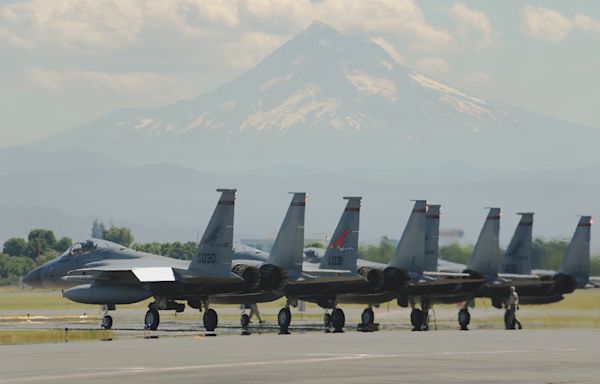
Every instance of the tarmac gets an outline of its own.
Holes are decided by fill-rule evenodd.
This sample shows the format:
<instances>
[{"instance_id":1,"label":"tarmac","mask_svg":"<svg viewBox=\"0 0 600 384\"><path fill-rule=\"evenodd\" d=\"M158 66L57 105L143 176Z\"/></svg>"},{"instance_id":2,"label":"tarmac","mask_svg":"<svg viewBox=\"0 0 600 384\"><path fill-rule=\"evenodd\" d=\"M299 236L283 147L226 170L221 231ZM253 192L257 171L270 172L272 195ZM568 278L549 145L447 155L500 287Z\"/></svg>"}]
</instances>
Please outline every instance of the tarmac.
<instances>
[{"instance_id":1,"label":"tarmac","mask_svg":"<svg viewBox=\"0 0 600 384\"><path fill-rule=\"evenodd\" d=\"M138 338L31 345L0 346L0 383L141 383L225 383L232 382L255 383L384 383L388 382L425 383L600 383L600 330L527 330L517 331L491 330L413 332L402 330L361 333L352 330L340 334L315 332L280 335L271 333L246 336L223 334L211 337L199 332L174 336L160 336L150 339Z\"/></svg>"}]
</instances>

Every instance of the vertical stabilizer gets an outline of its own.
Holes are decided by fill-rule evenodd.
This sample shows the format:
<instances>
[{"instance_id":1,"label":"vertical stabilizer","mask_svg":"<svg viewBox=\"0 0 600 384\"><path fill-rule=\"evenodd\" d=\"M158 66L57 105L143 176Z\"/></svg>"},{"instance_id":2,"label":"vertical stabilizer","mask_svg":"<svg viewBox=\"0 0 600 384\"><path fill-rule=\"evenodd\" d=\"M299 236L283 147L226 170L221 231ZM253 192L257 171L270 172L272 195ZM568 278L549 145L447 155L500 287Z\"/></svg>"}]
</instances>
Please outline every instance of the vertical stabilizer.
<instances>
[{"instance_id":1,"label":"vertical stabilizer","mask_svg":"<svg viewBox=\"0 0 600 384\"><path fill-rule=\"evenodd\" d=\"M321 261L320 268L325 269L331 269L348 270L356 273L357 268L359 224L361 197L344 197L348 202L340 219L324 256Z\"/></svg>"},{"instance_id":2,"label":"vertical stabilizer","mask_svg":"<svg viewBox=\"0 0 600 384\"><path fill-rule=\"evenodd\" d=\"M438 267L437 265L439 256L439 236L440 214L440 205L428 205L426 215L425 251L424 267L424 271L437 271Z\"/></svg>"},{"instance_id":3,"label":"vertical stabilizer","mask_svg":"<svg viewBox=\"0 0 600 384\"><path fill-rule=\"evenodd\" d=\"M591 216L582 216L580 219L576 229L567 249L558 273L570 276L576 278L578 287L583 287L589 282L590 270L590 248L591 226L593 222Z\"/></svg>"},{"instance_id":4,"label":"vertical stabilizer","mask_svg":"<svg viewBox=\"0 0 600 384\"><path fill-rule=\"evenodd\" d=\"M198 271L213 274L228 274L231 272L232 254L235 193L236 189L217 189L221 194L220 198L198 246L196 254L192 259L189 269L194 271Z\"/></svg>"},{"instance_id":5,"label":"vertical stabilizer","mask_svg":"<svg viewBox=\"0 0 600 384\"><path fill-rule=\"evenodd\" d=\"M285 217L278 233L274 244L268 259L269 263L278 266L287 270L302 271L304 240L304 229L305 213L306 193L293 193L293 197Z\"/></svg>"},{"instance_id":6,"label":"vertical stabilizer","mask_svg":"<svg viewBox=\"0 0 600 384\"><path fill-rule=\"evenodd\" d=\"M501 208L490 208L489 212L474 249L469 261L468 270L485 275L497 276L501 257L499 249L499 236Z\"/></svg>"},{"instance_id":7,"label":"vertical stabilizer","mask_svg":"<svg viewBox=\"0 0 600 384\"><path fill-rule=\"evenodd\" d=\"M399 242L391 262L390 266L406 270L407 271L419 273L423 272L425 248L425 227L426 205L426 200L416 200L410 217Z\"/></svg>"},{"instance_id":8,"label":"vertical stabilizer","mask_svg":"<svg viewBox=\"0 0 600 384\"><path fill-rule=\"evenodd\" d=\"M532 246L532 237L533 213L518 213L522 217L516 229L502 260L500 272L504 273L513 274L522 274L527 275L531 274L531 261L533 249Z\"/></svg>"}]
</instances>

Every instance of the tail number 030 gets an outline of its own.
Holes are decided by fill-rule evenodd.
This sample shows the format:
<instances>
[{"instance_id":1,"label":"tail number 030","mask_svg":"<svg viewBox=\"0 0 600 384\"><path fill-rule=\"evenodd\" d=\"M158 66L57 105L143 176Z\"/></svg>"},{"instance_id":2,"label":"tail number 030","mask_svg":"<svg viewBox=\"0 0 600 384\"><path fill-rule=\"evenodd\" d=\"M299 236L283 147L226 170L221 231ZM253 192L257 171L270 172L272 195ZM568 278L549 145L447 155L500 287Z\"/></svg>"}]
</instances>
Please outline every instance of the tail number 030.
<instances>
[{"instance_id":1,"label":"tail number 030","mask_svg":"<svg viewBox=\"0 0 600 384\"><path fill-rule=\"evenodd\" d=\"M215 264L216 262L216 254L214 253L200 253L198 256L198 260L200 263L207 264Z\"/></svg>"}]
</instances>

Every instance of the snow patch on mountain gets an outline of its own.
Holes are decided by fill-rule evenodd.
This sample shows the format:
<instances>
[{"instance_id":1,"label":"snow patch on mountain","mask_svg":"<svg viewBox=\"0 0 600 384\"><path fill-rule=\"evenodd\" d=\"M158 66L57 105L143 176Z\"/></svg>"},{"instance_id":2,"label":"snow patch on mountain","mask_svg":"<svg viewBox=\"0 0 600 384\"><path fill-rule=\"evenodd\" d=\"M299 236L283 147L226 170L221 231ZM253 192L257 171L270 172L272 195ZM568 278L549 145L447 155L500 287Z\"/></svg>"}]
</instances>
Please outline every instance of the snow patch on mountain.
<instances>
[{"instance_id":1,"label":"snow patch on mountain","mask_svg":"<svg viewBox=\"0 0 600 384\"><path fill-rule=\"evenodd\" d=\"M320 88L316 85L311 83L306 85L303 89L293 94L281 103L268 110L259 109L255 111L246 118L242 124L240 130L243 131L250 128L253 128L259 131L265 131L269 130L281 133L285 133L290 128L301 123L306 123L312 114L317 118L321 118L325 116L335 117L336 110L339 105L339 100L329 97L319 98Z\"/></svg>"},{"instance_id":2,"label":"snow patch on mountain","mask_svg":"<svg viewBox=\"0 0 600 384\"><path fill-rule=\"evenodd\" d=\"M374 95L380 96L392 101L397 100L396 91L396 85L394 81L388 78L372 76L362 71L354 71L346 75L346 76L353 86L367 96Z\"/></svg>"}]
</instances>

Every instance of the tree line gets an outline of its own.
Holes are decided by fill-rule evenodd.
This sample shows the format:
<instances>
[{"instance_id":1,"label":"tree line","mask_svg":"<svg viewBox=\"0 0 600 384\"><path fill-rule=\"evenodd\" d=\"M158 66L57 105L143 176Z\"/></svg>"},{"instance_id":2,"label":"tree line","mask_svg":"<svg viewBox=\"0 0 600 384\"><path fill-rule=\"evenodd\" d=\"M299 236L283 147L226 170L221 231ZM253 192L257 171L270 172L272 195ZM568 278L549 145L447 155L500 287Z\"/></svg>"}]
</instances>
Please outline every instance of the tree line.
<instances>
[{"instance_id":1,"label":"tree line","mask_svg":"<svg viewBox=\"0 0 600 384\"><path fill-rule=\"evenodd\" d=\"M73 243L72 239L66 236L58 239L52 230L44 229L32 229L26 238L14 237L5 241L0 258L0 285L14 284L18 283L20 278L37 266L57 257L68 249ZM141 243L136 243L130 228L112 226L107 229L102 222L94 221L91 232L93 238L103 239L120 244L138 251L155 254L178 259L191 260L196 251L197 243L193 241L183 242L178 241L161 243L157 242ZM559 267L568 245L567 241L561 240L536 238L533 243L532 268L537 269L555 270ZM384 235L377 245L359 246L359 257L367 260L384 263L389 263L394 253L397 243ZM442 259L467 265L473 246L469 245L455 244L440 246L440 255ZM591 274L595 276L600 275L600 255L595 255L591 261ZM314 243L308 245L325 248L324 244Z\"/></svg>"}]
</instances>

